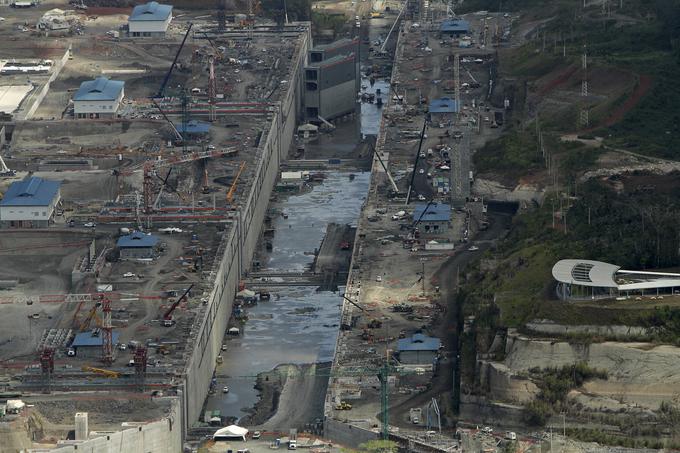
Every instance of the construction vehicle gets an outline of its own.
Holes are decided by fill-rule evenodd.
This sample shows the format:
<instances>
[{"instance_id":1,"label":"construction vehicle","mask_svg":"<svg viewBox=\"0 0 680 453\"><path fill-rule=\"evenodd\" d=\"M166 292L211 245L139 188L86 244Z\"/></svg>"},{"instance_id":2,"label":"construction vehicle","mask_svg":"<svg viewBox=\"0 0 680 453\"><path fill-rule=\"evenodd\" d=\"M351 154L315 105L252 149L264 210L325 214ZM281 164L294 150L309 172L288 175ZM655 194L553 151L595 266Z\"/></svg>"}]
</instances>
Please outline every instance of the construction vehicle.
<instances>
[{"instance_id":1,"label":"construction vehicle","mask_svg":"<svg viewBox=\"0 0 680 453\"><path fill-rule=\"evenodd\" d=\"M238 181L247 163L243 162L242 162L229 190L226 196L226 200L230 205L233 201Z\"/></svg>"},{"instance_id":2,"label":"construction vehicle","mask_svg":"<svg viewBox=\"0 0 680 453\"><path fill-rule=\"evenodd\" d=\"M14 170L9 169L5 163L2 157L0 155L0 177L11 177L16 176L16 171Z\"/></svg>"},{"instance_id":3,"label":"construction vehicle","mask_svg":"<svg viewBox=\"0 0 680 453\"><path fill-rule=\"evenodd\" d=\"M165 327L169 327L174 326L175 322L172 316L173 313L177 307L188 295L192 288L193 288L194 284L191 284L185 291L170 307L163 315L162 325Z\"/></svg>"},{"instance_id":4,"label":"construction vehicle","mask_svg":"<svg viewBox=\"0 0 680 453\"><path fill-rule=\"evenodd\" d=\"M82 366L82 371L94 373L103 375L107 377L115 379L120 377L121 373L114 371L98 368L86 366Z\"/></svg>"},{"instance_id":5,"label":"construction vehicle","mask_svg":"<svg viewBox=\"0 0 680 453\"><path fill-rule=\"evenodd\" d=\"M208 171L205 167L204 172L203 185L201 191L204 194L208 194L212 191L211 190L208 184L209 179L208 176Z\"/></svg>"},{"instance_id":6,"label":"construction vehicle","mask_svg":"<svg viewBox=\"0 0 680 453\"><path fill-rule=\"evenodd\" d=\"M337 410L350 410L352 409L352 405L344 401L342 401L334 407Z\"/></svg>"},{"instance_id":7,"label":"construction vehicle","mask_svg":"<svg viewBox=\"0 0 680 453\"><path fill-rule=\"evenodd\" d=\"M80 331L83 332L89 330L92 320L96 320L96 325L101 327L102 323L102 319L97 315L97 309L101 306L101 302L96 302L95 304L88 313L88 314L79 327Z\"/></svg>"}]
</instances>

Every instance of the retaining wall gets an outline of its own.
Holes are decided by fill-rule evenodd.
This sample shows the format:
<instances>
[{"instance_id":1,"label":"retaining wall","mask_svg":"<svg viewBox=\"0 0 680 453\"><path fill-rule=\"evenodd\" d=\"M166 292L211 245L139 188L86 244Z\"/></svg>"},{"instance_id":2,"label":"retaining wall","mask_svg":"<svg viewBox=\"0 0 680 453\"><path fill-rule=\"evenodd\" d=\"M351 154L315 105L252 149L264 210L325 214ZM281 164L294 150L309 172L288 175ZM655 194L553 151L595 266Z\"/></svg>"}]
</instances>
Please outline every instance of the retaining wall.
<instances>
[{"instance_id":1,"label":"retaining wall","mask_svg":"<svg viewBox=\"0 0 680 453\"><path fill-rule=\"evenodd\" d=\"M198 326L191 335L189 342L194 344L188 360L181 387L183 433L199 419L220 350L240 278L249 265L256 247L273 187L278 175L279 167L291 144L301 110L301 76L307 50L311 45L311 32L303 33L291 65L290 84L282 100L272 107L269 114L269 130L264 132L257 153L257 166L252 172L251 185L241 204L242 208L235 215L218 252L221 257L218 267L211 277L215 284L207 299L207 306Z\"/></svg>"},{"instance_id":2,"label":"retaining wall","mask_svg":"<svg viewBox=\"0 0 680 453\"><path fill-rule=\"evenodd\" d=\"M27 120L31 120L44 98L48 92L52 82L54 82L58 76L61 70L68 60L71 50L70 44L69 46L64 54L59 60L56 60L53 66L51 75L38 93L35 94L35 98L32 105L26 110L24 114L20 114L18 119Z\"/></svg>"},{"instance_id":3,"label":"retaining wall","mask_svg":"<svg viewBox=\"0 0 680 453\"><path fill-rule=\"evenodd\" d=\"M61 453L117 453L182 452L182 436L181 427L177 422L180 416L180 401L174 397L171 406L170 415L164 419L153 422L141 424L134 423L130 424L123 424L121 430L113 432L90 433L90 439L86 441L67 441L61 442L57 451ZM37 449L32 449L30 451L36 453L43 451L55 451L50 449L45 450Z\"/></svg>"}]
</instances>

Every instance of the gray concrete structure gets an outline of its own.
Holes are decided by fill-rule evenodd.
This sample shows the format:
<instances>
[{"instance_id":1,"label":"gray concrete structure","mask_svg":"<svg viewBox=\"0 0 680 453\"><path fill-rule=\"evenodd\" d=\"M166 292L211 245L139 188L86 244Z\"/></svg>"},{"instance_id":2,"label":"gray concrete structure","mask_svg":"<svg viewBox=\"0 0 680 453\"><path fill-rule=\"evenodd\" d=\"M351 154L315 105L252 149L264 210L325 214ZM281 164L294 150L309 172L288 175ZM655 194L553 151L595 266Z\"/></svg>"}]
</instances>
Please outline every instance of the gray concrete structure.
<instances>
[{"instance_id":1,"label":"gray concrete structure","mask_svg":"<svg viewBox=\"0 0 680 453\"><path fill-rule=\"evenodd\" d=\"M331 44L315 47L309 51L308 63L305 68L304 87L305 119L309 121L318 121L319 117L329 120L354 112L356 108L356 98L359 88L360 81L359 72L359 45L358 40L344 39Z\"/></svg>"},{"instance_id":2,"label":"gray concrete structure","mask_svg":"<svg viewBox=\"0 0 680 453\"><path fill-rule=\"evenodd\" d=\"M197 321L198 328L193 329L187 343L193 345L185 367L180 388L180 396L182 403L182 430L185 434L188 429L202 414L202 407L209 390L210 383L232 308L233 302L241 276L248 267L256 247L268 205L269 198L279 173L280 162L286 155L295 133L297 120L301 115L301 92L304 60L311 42L311 34L308 27L300 36L291 67L289 88L282 100L272 110L269 130L265 132L258 151L257 165L253 174L253 180L240 210L235 213L232 224L221 243L217 256L221 256L209 277L214 283L213 289L207 296L207 305L202 318Z\"/></svg>"}]
</instances>

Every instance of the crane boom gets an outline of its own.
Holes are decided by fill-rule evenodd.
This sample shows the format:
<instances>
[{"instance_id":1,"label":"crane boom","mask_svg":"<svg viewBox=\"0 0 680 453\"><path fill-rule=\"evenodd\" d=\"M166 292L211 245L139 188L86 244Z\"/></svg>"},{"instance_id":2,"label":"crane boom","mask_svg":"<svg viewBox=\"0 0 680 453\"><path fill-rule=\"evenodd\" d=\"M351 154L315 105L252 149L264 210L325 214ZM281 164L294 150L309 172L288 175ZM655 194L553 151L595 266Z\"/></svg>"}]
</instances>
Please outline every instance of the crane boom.
<instances>
[{"instance_id":1,"label":"crane boom","mask_svg":"<svg viewBox=\"0 0 680 453\"><path fill-rule=\"evenodd\" d=\"M87 366L82 366L82 371L90 372L100 374L114 379L120 377L121 373L115 371Z\"/></svg>"},{"instance_id":2,"label":"crane boom","mask_svg":"<svg viewBox=\"0 0 680 453\"><path fill-rule=\"evenodd\" d=\"M195 285L192 283L185 291L171 306L164 314L163 317L164 320L171 320L172 318L172 314L179 304L188 294L193 287Z\"/></svg>"},{"instance_id":3,"label":"crane boom","mask_svg":"<svg viewBox=\"0 0 680 453\"><path fill-rule=\"evenodd\" d=\"M171 127L178 141L183 142L183 137L177 129L173 122L172 122L154 98L151 98L152 103L153 103L162 115L166 121Z\"/></svg>"},{"instance_id":4,"label":"crane boom","mask_svg":"<svg viewBox=\"0 0 680 453\"><path fill-rule=\"evenodd\" d=\"M189 23L187 30L178 50L172 63L162 83L156 96L158 98L164 97L165 89L178 60L180 54L188 37L192 27L194 23Z\"/></svg>"},{"instance_id":5,"label":"crane boom","mask_svg":"<svg viewBox=\"0 0 680 453\"><path fill-rule=\"evenodd\" d=\"M243 161L227 194L226 199L228 203L232 203L236 188L240 176L246 165L247 164Z\"/></svg>"},{"instance_id":6,"label":"crane boom","mask_svg":"<svg viewBox=\"0 0 680 453\"><path fill-rule=\"evenodd\" d=\"M380 152L376 150L375 155L378 159L381 165L385 171L388 178L395 192L395 193L399 193L398 187L397 186L394 180L386 166L380 155Z\"/></svg>"},{"instance_id":7,"label":"crane boom","mask_svg":"<svg viewBox=\"0 0 680 453\"><path fill-rule=\"evenodd\" d=\"M16 175L16 171L9 169L1 156L0 157L0 176L14 176Z\"/></svg>"}]
</instances>

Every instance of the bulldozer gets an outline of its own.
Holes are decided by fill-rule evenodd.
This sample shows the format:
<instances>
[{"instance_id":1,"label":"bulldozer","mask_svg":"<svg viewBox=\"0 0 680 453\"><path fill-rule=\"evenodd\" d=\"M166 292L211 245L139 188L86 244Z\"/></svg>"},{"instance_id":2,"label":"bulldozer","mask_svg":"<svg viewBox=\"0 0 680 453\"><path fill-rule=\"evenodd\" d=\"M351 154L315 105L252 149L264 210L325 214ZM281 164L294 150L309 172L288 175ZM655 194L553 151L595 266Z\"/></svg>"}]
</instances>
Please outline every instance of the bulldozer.
<instances>
[{"instance_id":1,"label":"bulldozer","mask_svg":"<svg viewBox=\"0 0 680 453\"><path fill-rule=\"evenodd\" d=\"M352 409L352 405L344 401L342 401L334 407L337 410L350 410Z\"/></svg>"}]
</instances>

